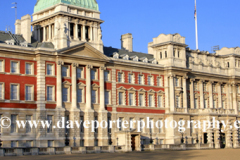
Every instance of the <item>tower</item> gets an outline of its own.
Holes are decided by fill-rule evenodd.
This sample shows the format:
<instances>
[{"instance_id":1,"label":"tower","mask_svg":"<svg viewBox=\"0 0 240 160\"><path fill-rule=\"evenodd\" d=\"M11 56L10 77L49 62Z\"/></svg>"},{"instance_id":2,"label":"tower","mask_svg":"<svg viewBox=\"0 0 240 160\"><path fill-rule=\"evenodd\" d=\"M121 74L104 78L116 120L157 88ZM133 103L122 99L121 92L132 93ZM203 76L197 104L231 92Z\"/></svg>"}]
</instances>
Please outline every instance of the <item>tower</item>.
<instances>
[{"instance_id":1,"label":"tower","mask_svg":"<svg viewBox=\"0 0 240 160\"><path fill-rule=\"evenodd\" d=\"M100 14L96 0L43 0L38 0L34 8L33 21L32 20L33 34L33 38L40 42L49 42L53 43L56 49L60 49L73 46L80 43L87 42L94 47L100 51L103 52L102 34L100 24L104 22L100 18Z\"/></svg>"}]
</instances>

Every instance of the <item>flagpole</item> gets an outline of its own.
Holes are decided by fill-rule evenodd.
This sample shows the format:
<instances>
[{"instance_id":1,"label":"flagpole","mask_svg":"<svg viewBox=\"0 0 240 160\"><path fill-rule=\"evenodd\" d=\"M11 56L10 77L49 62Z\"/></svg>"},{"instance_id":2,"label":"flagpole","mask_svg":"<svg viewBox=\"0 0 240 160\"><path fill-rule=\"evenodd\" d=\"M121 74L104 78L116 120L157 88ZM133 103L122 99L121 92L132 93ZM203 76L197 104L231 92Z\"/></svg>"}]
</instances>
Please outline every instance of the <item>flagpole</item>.
<instances>
[{"instance_id":1,"label":"flagpole","mask_svg":"<svg viewBox=\"0 0 240 160\"><path fill-rule=\"evenodd\" d=\"M196 49L198 49L198 32L197 19L197 5L196 0L195 1L195 29L196 43Z\"/></svg>"}]
</instances>

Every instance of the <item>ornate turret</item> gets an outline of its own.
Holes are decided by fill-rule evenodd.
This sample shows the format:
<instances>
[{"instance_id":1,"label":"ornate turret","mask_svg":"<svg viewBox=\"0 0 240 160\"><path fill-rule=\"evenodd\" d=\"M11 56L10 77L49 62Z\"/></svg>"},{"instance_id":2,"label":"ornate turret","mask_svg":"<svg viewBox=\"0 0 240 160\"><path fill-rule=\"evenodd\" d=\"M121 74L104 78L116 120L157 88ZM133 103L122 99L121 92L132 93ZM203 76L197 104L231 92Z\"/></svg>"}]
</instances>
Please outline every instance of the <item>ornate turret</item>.
<instances>
[{"instance_id":1,"label":"ornate turret","mask_svg":"<svg viewBox=\"0 0 240 160\"><path fill-rule=\"evenodd\" d=\"M96 0L38 0L34 8L33 20L32 24L33 28L33 38L40 42L46 42L53 43L56 49L60 49L72 46L80 43L87 42L94 47L103 53L103 44L101 40L102 36L100 24L104 22L100 18L100 14Z\"/></svg>"}]
</instances>

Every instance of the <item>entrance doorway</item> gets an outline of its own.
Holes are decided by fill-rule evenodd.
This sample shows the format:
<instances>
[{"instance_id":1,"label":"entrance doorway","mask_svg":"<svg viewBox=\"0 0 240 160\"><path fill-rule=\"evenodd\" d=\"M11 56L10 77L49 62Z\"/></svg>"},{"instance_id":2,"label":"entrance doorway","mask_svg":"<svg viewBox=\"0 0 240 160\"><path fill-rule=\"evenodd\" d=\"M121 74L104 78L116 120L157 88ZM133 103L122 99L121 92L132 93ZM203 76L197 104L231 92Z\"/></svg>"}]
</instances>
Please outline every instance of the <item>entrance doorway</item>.
<instances>
[{"instance_id":1,"label":"entrance doorway","mask_svg":"<svg viewBox=\"0 0 240 160\"><path fill-rule=\"evenodd\" d=\"M204 144L207 144L208 140L207 139L207 133L204 133Z\"/></svg>"},{"instance_id":2,"label":"entrance doorway","mask_svg":"<svg viewBox=\"0 0 240 160\"><path fill-rule=\"evenodd\" d=\"M220 133L220 146L221 148L225 148L225 143L226 145L225 138L225 133Z\"/></svg>"},{"instance_id":3,"label":"entrance doorway","mask_svg":"<svg viewBox=\"0 0 240 160\"><path fill-rule=\"evenodd\" d=\"M135 151L136 147L136 144L135 139L136 135L131 135L131 145L132 151Z\"/></svg>"}]
</instances>

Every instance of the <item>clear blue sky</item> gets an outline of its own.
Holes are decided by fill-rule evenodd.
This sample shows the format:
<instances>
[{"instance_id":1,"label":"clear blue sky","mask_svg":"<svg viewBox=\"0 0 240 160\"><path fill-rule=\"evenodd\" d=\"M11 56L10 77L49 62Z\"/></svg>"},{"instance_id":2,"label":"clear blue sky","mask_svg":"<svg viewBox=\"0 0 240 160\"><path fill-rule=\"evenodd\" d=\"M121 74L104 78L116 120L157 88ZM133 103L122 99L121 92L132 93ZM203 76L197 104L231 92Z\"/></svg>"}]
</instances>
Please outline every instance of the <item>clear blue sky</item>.
<instances>
[{"instance_id":1,"label":"clear blue sky","mask_svg":"<svg viewBox=\"0 0 240 160\"><path fill-rule=\"evenodd\" d=\"M129 33L133 33L133 47L134 51L144 52L147 53L147 44L152 41L152 39L162 33L167 34L179 33L186 38L186 43L191 49L195 49L195 37L194 14L194 0L97 0L101 13L101 19L105 21L102 25L103 35L103 41L105 46L110 46L120 48L120 40L121 34ZM239 12L240 0L197 0L198 2L197 9L198 7L199 49L211 52L211 47L215 45L220 45L220 48L225 47L233 47L240 46L240 16ZM0 0L0 30L5 30L7 25L14 28L15 14L14 9L11 9L11 2L18 2L18 18L24 15L33 13L33 8L37 0Z\"/></svg>"}]
</instances>

